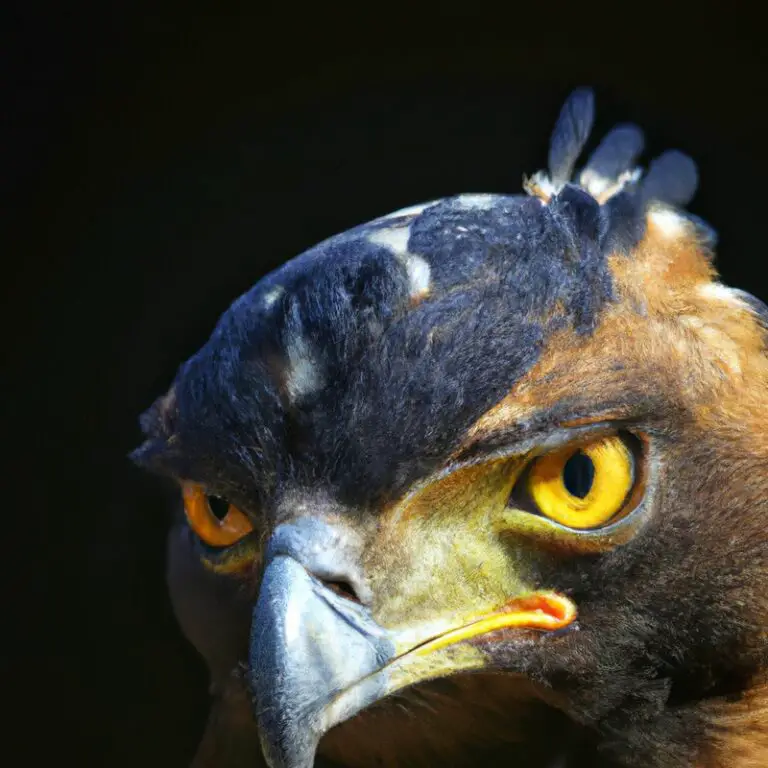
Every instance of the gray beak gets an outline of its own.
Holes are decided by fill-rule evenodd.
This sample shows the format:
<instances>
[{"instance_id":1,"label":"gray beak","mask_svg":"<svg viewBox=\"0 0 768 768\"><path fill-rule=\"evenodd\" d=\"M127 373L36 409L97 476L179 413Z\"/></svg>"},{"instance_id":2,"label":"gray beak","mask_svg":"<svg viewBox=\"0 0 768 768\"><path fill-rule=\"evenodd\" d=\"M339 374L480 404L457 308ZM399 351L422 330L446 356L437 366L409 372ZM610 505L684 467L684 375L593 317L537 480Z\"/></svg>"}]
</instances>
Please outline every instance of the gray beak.
<instances>
[{"instance_id":1,"label":"gray beak","mask_svg":"<svg viewBox=\"0 0 768 768\"><path fill-rule=\"evenodd\" d=\"M284 526L275 532L267 554L268 560L253 617L250 644L251 684L262 747L270 768L311 768L320 737L328 730L383 696L387 687L383 668L394 655L394 647L386 632L373 622L365 606L343 597L327 587L321 579L334 577L327 558L332 553L340 557L339 549L317 547L329 538L321 523L307 521L303 526Z\"/></svg>"}]
</instances>

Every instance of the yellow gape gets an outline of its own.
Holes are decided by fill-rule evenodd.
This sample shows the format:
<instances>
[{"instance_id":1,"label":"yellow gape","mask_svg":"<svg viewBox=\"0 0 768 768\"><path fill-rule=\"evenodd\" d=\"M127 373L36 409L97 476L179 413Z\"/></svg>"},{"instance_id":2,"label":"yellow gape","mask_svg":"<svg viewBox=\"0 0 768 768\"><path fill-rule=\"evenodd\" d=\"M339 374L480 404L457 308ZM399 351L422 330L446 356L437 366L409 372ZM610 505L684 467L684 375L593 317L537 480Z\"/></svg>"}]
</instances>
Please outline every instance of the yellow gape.
<instances>
[{"instance_id":1,"label":"yellow gape","mask_svg":"<svg viewBox=\"0 0 768 768\"><path fill-rule=\"evenodd\" d=\"M634 459L632 453L620 437L610 436L588 444L544 455L536 459L531 467L528 482L528 490L540 513L560 524L575 529L586 529L598 527L610 521L621 509L633 486L634 478Z\"/></svg>"}]
</instances>

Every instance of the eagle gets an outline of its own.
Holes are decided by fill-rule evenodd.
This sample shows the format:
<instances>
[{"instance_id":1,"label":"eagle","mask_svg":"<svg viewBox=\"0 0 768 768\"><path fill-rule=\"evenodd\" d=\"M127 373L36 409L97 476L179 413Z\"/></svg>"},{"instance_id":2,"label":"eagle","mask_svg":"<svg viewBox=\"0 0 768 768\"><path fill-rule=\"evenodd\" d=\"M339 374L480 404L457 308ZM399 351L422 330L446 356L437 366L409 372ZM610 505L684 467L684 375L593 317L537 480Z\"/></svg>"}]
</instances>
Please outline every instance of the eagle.
<instances>
[{"instance_id":1,"label":"eagle","mask_svg":"<svg viewBox=\"0 0 768 768\"><path fill-rule=\"evenodd\" d=\"M178 484L179 510L168 540L167 579L173 608L183 631L208 664L212 707L193 765L197 768L348 766L642 766L646 768L764 768L768 763L768 307L750 293L721 283L715 267L716 231L685 209L699 185L696 163L679 150L665 152L640 169L644 133L632 123L615 126L577 169L594 121L594 91L578 87L565 101L550 138L548 169L525 179L520 194L459 194L408 207L331 237L264 277L225 311L206 344L180 367L169 389L139 418L145 441L130 455L137 464Z\"/></svg>"}]
</instances>

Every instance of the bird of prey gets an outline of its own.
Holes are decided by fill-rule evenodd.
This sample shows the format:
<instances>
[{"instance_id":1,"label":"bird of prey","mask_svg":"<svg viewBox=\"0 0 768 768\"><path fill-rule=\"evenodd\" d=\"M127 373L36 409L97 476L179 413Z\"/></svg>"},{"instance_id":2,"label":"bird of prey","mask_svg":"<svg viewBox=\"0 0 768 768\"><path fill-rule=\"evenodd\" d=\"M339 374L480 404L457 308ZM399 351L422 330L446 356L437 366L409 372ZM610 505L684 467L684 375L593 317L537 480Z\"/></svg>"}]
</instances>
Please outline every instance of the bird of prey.
<instances>
[{"instance_id":1,"label":"bird of prey","mask_svg":"<svg viewBox=\"0 0 768 768\"><path fill-rule=\"evenodd\" d=\"M640 170L643 134L634 124L616 126L577 169L593 125L594 94L587 88L572 92L554 125L547 169L525 180L520 194L460 194L403 209L332 237L282 266L232 303L203 347L181 366L169 390L141 418L145 442L131 456L140 465L178 481L182 505L170 538L168 580L176 616L210 668L213 709L194 766L297 768L312 766L616 766L724 768L768 767L768 309L756 296L722 284L713 265L716 232L685 209L699 183L695 164L684 153L668 151Z\"/></svg>"}]
</instances>

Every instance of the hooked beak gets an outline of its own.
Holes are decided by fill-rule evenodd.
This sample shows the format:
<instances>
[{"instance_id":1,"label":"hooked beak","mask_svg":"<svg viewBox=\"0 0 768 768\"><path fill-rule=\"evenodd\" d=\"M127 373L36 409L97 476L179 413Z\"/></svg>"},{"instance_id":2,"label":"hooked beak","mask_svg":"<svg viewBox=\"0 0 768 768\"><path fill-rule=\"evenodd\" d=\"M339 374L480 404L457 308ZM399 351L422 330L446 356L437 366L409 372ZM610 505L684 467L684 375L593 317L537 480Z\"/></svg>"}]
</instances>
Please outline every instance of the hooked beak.
<instances>
[{"instance_id":1,"label":"hooked beak","mask_svg":"<svg viewBox=\"0 0 768 768\"><path fill-rule=\"evenodd\" d=\"M552 592L539 592L517 596L495 610L462 620L451 617L404 629L389 630L377 624L366 606L339 595L310 573L291 553L274 553L268 561L252 621L250 658L251 684L262 748L270 768L311 768L319 741L328 730L386 696L409 685L461 671L485 667L485 655L470 640L507 627L552 631L573 623L577 610L569 600Z\"/></svg>"}]
</instances>

